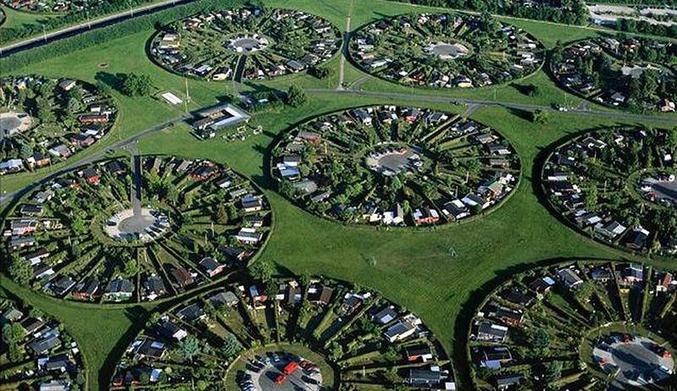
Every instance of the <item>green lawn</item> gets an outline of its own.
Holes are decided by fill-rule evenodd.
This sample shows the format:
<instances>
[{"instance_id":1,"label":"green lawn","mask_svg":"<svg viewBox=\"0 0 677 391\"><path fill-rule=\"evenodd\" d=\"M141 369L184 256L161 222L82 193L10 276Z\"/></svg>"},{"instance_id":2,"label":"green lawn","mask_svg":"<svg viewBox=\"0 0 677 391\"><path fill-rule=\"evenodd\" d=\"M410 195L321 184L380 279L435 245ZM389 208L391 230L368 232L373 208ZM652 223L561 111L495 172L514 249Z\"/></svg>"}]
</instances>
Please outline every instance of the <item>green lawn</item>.
<instances>
[{"instance_id":1,"label":"green lawn","mask_svg":"<svg viewBox=\"0 0 677 391\"><path fill-rule=\"evenodd\" d=\"M17 28L23 25L34 24L41 24L45 20L54 17L54 15L42 15L35 13L17 11L5 6L0 7L5 14L6 18L5 22L1 26L0 24L0 28Z\"/></svg>"},{"instance_id":2,"label":"green lawn","mask_svg":"<svg viewBox=\"0 0 677 391\"><path fill-rule=\"evenodd\" d=\"M188 157L203 157L226 163L252 178L265 189L276 217L275 229L261 257L275 261L281 271L306 272L354 281L381 291L384 296L419 314L457 358L465 356L458 346L459 326L453 323L460 316L462 321L478 298L477 294L491 280L517 267L560 257L605 257L617 259L628 256L584 238L562 224L547 211L534 193L533 172L534 160L543 149L567 134L602 125L615 125L606 117L579 116L571 113L553 113L550 123L542 127L523 119L524 114L499 108L479 108L472 117L497 129L513 143L522 158L523 175L520 187L505 205L479 220L458 225L454 224L435 230L385 230L346 226L315 217L297 208L274 192L268 178L265 154L276 137L291 125L307 117L352 106L381 103L412 103L328 94L311 94L309 103L299 108L256 114L253 123L263 125L264 133L241 142L226 143L218 138L202 143L190 135L183 124L143 139L139 145L141 152L175 154ZM81 345L87 361L92 389L107 385L115 360L144 322L150 306L142 307L97 309L87 305L65 304L22 289L2 277L0 282L6 289L60 319ZM145 31L12 72L43 73L47 75L76 77L90 82L119 73L142 72L151 75L159 92L168 90L183 96L186 86L182 77L165 72L148 61L143 48L152 31ZM377 91L400 91L479 99L496 99L524 103L578 102L578 98L566 94L555 86L545 73L539 72L527 82L539 85L541 94L533 99L521 94L513 87L460 91L414 90L368 77L360 88ZM114 93L120 105L120 119L111 135L77 157L85 157L156 124L181 115L183 111L153 98L130 98ZM348 0L268 0L268 4L302 8L325 16L343 29L352 3ZM570 40L597 33L593 30L519 20L515 22L552 46L557 39ZM355 0L352 9L354 27L382 15L411 11L410 5L379 0ZM192 109L211 104L232 91L232 84L188 80ZM291 82L309 88L327 88L336 86L339 60L335 57L328 65L336 71L330 80L318 80L302 74L262 84L284 90ZM1 191L14 191L47 175L47 170L36 174L2 177ZM346 62L346 81L352 83L366 76ZM439 104L420 105L461 112L464 107ZM377 261L372 267L368 261L372 257Z\"/></svg>"}]
</instances>

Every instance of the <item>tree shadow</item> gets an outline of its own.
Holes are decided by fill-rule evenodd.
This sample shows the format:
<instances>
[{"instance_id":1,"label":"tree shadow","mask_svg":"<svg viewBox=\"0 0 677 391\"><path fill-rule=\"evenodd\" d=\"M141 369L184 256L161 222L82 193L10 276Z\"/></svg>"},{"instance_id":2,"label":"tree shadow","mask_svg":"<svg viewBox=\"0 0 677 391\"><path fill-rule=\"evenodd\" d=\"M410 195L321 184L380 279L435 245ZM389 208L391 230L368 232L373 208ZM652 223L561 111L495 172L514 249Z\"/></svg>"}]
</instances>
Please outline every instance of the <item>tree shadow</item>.
<instances>
[{"instance_id":1,"label":"tree shadow","mask_svg":"<svg viewBox=\"0 0 677 391\"><path fill-rule=\"evenodd\" d=\"M531 123L532 117L532 112L528 110L521 109L510 107L507 108L507 109L509 113L517 117L526 121L530 121Z\"/></svg>"}]
</instances>

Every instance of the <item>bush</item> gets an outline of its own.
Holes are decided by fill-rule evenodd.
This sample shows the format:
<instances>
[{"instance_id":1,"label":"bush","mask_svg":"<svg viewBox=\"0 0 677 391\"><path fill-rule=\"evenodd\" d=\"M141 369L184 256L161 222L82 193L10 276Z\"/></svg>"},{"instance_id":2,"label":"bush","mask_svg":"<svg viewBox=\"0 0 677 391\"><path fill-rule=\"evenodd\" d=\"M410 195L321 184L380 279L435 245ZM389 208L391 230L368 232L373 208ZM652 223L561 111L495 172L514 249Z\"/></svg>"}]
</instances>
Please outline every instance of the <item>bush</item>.
<instances>
[{"instance_id":1,"label":"bush","mask_svg":"<svg viewBox=\"0 0 677 391\"><path fill-rule=\"evenodd\" d=\"M307 97L304 90L298 86L293 84L289 88L287 92L286 99L286 104L293 107L299 107L307 102Z\"/></svg>"}]
</instances>

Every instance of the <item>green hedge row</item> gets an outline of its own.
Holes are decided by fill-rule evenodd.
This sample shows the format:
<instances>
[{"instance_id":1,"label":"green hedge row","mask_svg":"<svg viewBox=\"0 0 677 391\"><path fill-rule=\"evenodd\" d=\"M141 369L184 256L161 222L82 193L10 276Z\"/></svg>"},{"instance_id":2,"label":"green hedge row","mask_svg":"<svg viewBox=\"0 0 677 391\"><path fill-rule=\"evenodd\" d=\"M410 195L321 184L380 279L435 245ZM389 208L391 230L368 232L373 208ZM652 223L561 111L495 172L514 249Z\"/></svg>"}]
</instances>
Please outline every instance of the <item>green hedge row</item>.
<instances>
[{"instance_id":1,"label":"green hedge row","mask_svg":"<svg viewBox=\"0 0 677 391\"><path fill-rule=\"evenodd\" d=\"M0 58L0 72L5 73L31 64L67 54L74 51L101 44L105 42L139 32L149 30L196 13L245 5L245 0L203 0L198 2L177 6L150 14L137 17L108 26L96 29L68 38L56 41L46 45L33 48Z\"/></svg>"}]
</instances>

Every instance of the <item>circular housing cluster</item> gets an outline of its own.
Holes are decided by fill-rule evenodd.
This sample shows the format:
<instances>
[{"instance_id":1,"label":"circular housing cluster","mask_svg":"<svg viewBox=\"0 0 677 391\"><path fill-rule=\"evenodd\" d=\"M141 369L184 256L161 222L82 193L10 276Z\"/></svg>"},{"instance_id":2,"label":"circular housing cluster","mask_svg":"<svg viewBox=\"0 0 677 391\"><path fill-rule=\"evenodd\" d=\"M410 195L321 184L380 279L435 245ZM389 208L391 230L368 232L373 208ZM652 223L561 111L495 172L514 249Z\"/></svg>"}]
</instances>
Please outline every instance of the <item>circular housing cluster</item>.
<instances>
[{"instance_id":1,"label":"circular housing cluster","mask_svg":"<svg viewBox=\"0 0 677 391\"><path fill-rule=\"evenodd\" d=\"M565 48L556 47L553 53L550 66L552 73L559 84L569 90L594 102L609 106L668 112L674 112L677 98L677 80L674 69L665 64L674 64L677 53L677 45L670 42L651 39L619 36L578 41Z\"/></svg>"},{"instance_id":2,"label":"circular housing cluster","mask_svg":"<svg viewBox=\"0 0 677 391\"><path fill-rule=\"evenodd\" d=\"M350 389L362 387L389 388L406 385L413 388L453 389L455 385L449 358L440 344L417 316L381 297L378 293L333 280L306 278L270 279L267 283L239 280L186 301L163 313L153 315L140 333L129 346L117 366L110 389L126 389L131 386L146 388L158 388L191 386L197 389L264 391Z\"/></svg>"},{"instance_id":3,"label":"circular housing cluster","mask_svg":"<svg viewBox=\"0 0 677 391\"><path fill-rule=\"evenodd\" d=\"M117 116L117 107L111 97L103 94L93 86L81 81L70 79L51 79L40 76L0 77L0 175L28 170L34 170L66 159L75 153L92 145L104 136L113 126Z\"/></svg>"},{"instance_id":4,"label":"circular housing cluster","mask_svg":"<svg viewBox=\"0 0 677 391\"><path fill-rule=\"evenodd\" d=\"M562 389L607 389L610 383L613 389L624 389L648 385L664 385L674 376L675 364L673 356L677 335L674 325L677 320L677 307L673 301L677 288L672 271L627 263L581 261L538 268L512 276L484 299L470 326L468 352L476 390L513 388L542 389L542 384L555 385Z\"/></svg>"},{"instance_id":5,"label":"circular housing cluster","mask_svg":"<svg viewBox=\"0 0 677 391\"><path fill-rule=\"evenodd\" d=\"M13 9L20 11L24 11L40 13L73 13L104 4L103 0L30 0L26 1L14 0L2 0L2 4Z\"/></svg>"},{"instance_id":6,"label":"circular housing cluster","mask_svg":"<svg viewBox=\"0 0 677 391\"><path fill-rule=\"evenodd\" d=\"M2 370L0 377L1 389L10 390L88 390L87 381L83 358L78 345L58 321L44 314L40 310L0 296L0 319L2 319L2 337L3 341Z\"/></svg>"},{"instance_id":7,"label":"circular housing cluster","mask_svg":"<svg viewBox=\"0 0 677 391\"><path fill-rule=\"evenodd\" d=\"M171 24L152 38L150 53L154 61L170 71L195 77L213 80L260 80L302 71L316 66L332 57L340 47L340 33L333 25L321 18L301 11L281 9L242 8L195 15Z\"/></svg>"},{"instance_id":8,"label":"circular housing cluster","mask_svg":"<svg viewBox=\"0 0 677 391\"><path fill-rule=\"evenodd\" d=\"M273 173L280 182L280 192L316 214L336 220L394 226L433 225L464 219L500 203L515 188L520 172L520 160L507 140L491 128L451 113L411 107L375 106L352 109L315 118L296 127L273 150Z\"/></svg>"},{"instance_id":9,"label":"circular housing cluster","mask_svg":"<svg viewBox=\"0 0 677 391\"><path fill-rule=\"evenodd\" d=\"M225 167L206 160L192 160L155 156L135 156L101 161L74 170L50 180L23 198L11 209L5 222L5 251L11 261L10 273L15 280L57 297L96 302L135 302L153 300L178 294L206 285L247 264L265 242L271 221L267 201L252 183Z\"/></svg>"},{"instance_id":10,"label":"circular housing cluster","mask_svg":"<svg viewBox=\"0 0 677 391\"><path fill-rule=\"evenodd\" d=\"M557 147L545 163L542 180L545 193L552 207L567 221L583 232L603 242L633 251L648 252L668 255L677 253L677 183L674 178L677 171L673 157L677 151L677 134L676 130L628 128L612 128L587 132Z\"/></svg>"},{"instance_id":11,"label":"circular housing cluster","mask_svg":"<svg viewBox=\"0 0 677 391\"><path fill-rule=\"evenodd\" d=\"M358 30L354 35L350 46L352 58L364 71L382 78L410 86L448 88L455 87L468 88L485 86L505 82L526 76L540 68L544 58L544 47L536 39L517 27L502 23L491 17L454 14L414 14L403 15L377 21Z\"/></svg>"}]
</instances>

